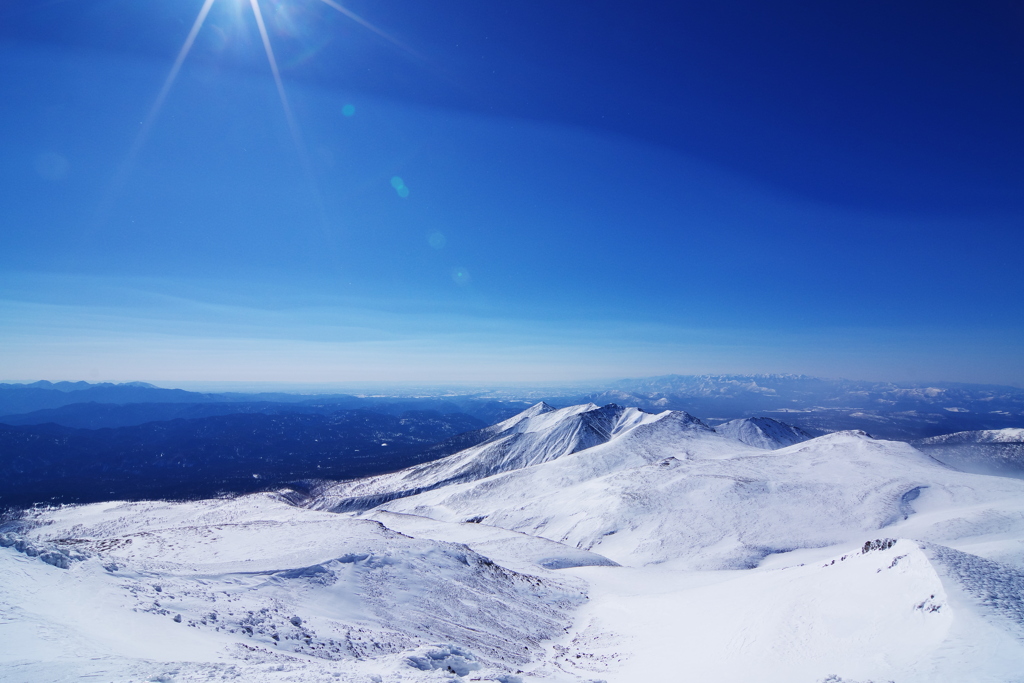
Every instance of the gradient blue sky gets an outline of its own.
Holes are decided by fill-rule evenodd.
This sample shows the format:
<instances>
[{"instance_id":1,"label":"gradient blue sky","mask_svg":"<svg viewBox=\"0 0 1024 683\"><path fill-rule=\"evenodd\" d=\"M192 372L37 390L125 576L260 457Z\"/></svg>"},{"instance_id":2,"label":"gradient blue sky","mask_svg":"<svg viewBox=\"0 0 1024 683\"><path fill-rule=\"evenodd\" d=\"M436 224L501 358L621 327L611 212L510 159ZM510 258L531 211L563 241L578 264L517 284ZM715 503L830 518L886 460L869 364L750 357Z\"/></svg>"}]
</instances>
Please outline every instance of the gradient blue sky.
<instances>
[{"instance_id":1,"label":"gradient blue sky","mask_svg":"<svg viewBox=\"0 0 1024 683\"><path fill-rule=\"evenodd\" d=\"M0 8L0 230L0 378L186 381L567 381L679 372L793 372L849 378L1024 384L1024 312L1020 268L1024 206L1024 40L1024 14L1019 3L865 3L834 9L815 3L566 3L385 0L345 4L403 45L399 47L316 0L260 0L296 125L290 130L247 1L216 0L188 60L144 138L144 121L202 2L198 0L11 2Z\"/></svg>"}]
</instances>

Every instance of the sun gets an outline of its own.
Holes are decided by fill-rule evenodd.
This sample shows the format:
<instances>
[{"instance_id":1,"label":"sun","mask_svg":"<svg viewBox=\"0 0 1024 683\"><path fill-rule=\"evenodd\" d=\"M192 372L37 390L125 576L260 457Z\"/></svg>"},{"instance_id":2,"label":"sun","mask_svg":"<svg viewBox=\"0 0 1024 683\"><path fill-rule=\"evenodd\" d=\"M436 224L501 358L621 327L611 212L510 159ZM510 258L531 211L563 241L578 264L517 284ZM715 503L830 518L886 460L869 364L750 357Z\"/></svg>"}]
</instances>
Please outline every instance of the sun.
<instances>
[{"instance_id":1,"label":"sun","mask_svg":"<svg viewBox=\"0 0 1024 683\"><path fill-rule=\"evenodd\" d=\"M244 9L247 3L253 15L293 141L307 174L312 180L312 172L299 129L287 97L280 71L263 15L260 0L204 0L202 5L152 105L143 121L132 145L113 177L107 191L101 199L97 216L100 223L104 222L112 209L117 197L126 185L136 161L163 106L214 4L219 1L235 3L238 9ZM321 2L368 30L383 38L418 60L424 60L421 55L335 0L305 0L309 2ZM266 5L270 0L262 0Z\"/></svg>"},{"instance_id":2,"label":"sun","mask_svg":"<svg viewBox=\"0 0 1024 683\"><path fill-rule=\"evenodd\" d=\"M219 0L204 0L202 5L141 128L137 146L141 144L159 113L213 6ZM298 129L286 93L278 64L264 19L260 0L224 0L236 2L243 6L247 1L253 15L289 128L297 144L301 144ZM412 50L385 32L334 0L308 0L312 2L320 2L324 4L407 52L418 57Z\"/></svg>"}]
</instances>

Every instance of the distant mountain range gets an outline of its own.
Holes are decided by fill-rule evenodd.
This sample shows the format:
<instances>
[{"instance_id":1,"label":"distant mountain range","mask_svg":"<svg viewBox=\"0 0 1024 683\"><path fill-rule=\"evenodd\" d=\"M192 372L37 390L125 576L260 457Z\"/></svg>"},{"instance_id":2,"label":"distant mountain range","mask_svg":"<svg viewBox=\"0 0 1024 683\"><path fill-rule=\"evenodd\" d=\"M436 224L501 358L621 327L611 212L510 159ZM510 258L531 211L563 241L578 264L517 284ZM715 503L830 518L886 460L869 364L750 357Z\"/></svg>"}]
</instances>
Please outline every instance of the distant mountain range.
<instances>
[{"instance_id":1,"label":"distant mountain range","mask_svg":"<svg viewBox=\"0 0 1024 683\"><path fill-rule=\"evenodd\" d=\"M1024 427L1024 389L998 385L942 384L924 385L825 379L796 375L670 375L640 379L621 380L586 392L577 388L548 391L506 389L456 394L449 387L433 394L420 388L415 396L392 395L358 396L349 394L237 393L206 393L160 388L141 382L121 384L74 382L37 382L30 384L0 384L0 424L40 424L48 422L82 428L118 427L179 418L187 419L237 413L327 413L338 410L365 409L393 415L412 410L432 410L443 414L464 413L491 425L512 416L540 400L556 406L591 402L600 405L611 403L657 412L667 409L684 410L714 424L745 417L773 416L816 435L843 429L861 429L879 437L909 440L963 431Z\"/></svg>"},{"instance_id":2,"label":"distant mountain range","mask_svg":"<svg viewBox=\"0 0 1024 683\"><path fill-rule=\"evenodd\" d=\"M531 401L470 396L405 397L399 396L357 396L346 394L301 394L278 392L246 393L207 393L161 388L143 382L90 384L86 382L56 382L41 381L28 384L0 384L0 424L21 425L52 423L65 426L91 429L128 426L180 418L187 419L233 414L331 413L340 410L366 409L392 415L418 410L436 411L443 414L462 413L471 415L488 424L516 414L530 405Z\"/></svg>"},{"instance_id":3,"label":"distant mountain range","mask_svg":"<svg viewBox=\"0 0 1024 683\"><path fill-rule=\"evenodd\" d=\"M667 375L658 377L618 381L608 390L582 395L579 399L599 403L612 402L653 410L676 409L703 416L712 424L731 419L761 415L773 416L817 434L849 429L860 429L879 437L903 440L928 437L959 431L1024 427L1024 389L1006 386L944 383L927 385L825 379L796 375Z\"/></svg>"}]
</instances>

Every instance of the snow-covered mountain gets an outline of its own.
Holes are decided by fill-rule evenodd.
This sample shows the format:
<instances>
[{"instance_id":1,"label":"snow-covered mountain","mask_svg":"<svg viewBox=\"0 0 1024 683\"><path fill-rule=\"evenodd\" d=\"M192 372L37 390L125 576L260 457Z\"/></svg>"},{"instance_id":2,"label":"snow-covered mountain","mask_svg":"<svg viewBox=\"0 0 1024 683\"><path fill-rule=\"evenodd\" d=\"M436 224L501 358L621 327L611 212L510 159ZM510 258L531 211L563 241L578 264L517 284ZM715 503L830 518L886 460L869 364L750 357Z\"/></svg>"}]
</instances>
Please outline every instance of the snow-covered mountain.
<instances>
[{"instance_id":1,"label":"snow-covered mountain","mask_svg":"<svg viewBox=\"0 0 1024 683\"><path fill-rule=\"evenodd\" d=\"M721 444L707 438L682 441L665 433L659 420L616 440L537 466L507 472L481 480L453 485L384 503L382 509L450 521L478 520L487 524L539 536L598 553L624 565L637 566L666 562L684 569L720 569L756 566L767 555L803 548L835 545L895 525L911 515L914 500L943 502L948 507L1007 506L1010 511L1024 510L1024 482L955 472L905 443L874 440L861 432L836 433L774 451L755 450L737 441L731 450L718 450ZM941 530L922 530L917 538L946 541ZM1024 534L1024 519L1008 518L1008 531Z\"/></svg>"},{"instance_id":2,"label":"snow-covered mountain","mask_svg":"<svg viewBox=\"0 0 1024 683\"><path fill-rule=\"evenodd\" d=\"M0 525L0 678L27 683L93 678L112 681L295 681L362 683L480 680L502 683L630 683L640 680L791 683L982 681L988 683L1018 682L1024 667L1024 480L958 472L909 444L875 439L860 431L839 432L768 450L796 434L779 423L751 420L716 431L687 413L584 404L561 409L541 404L471 436L472 447L435 462L368 479L323 486L311 499L285 493L191 502L106 503L31 510ZM972 445L1015 445L1010 434L958 438Z\"/></svg>"},{"instance_id":3,"label":"snow-covered mountain","mask_svg":"<svg viewBox=\"0 0 1024 683\"><path fill-rule=\"evenodd\" d=\"M1022 484L957 473L905 443L874 440L862 432L835 433L769 452L712 430L686 413L668 411L655 415L609 406L602 409L588 404L555 411L541 405L496 427L494 440L439 461L390 475L337 485L312 502L315 509L365 509L373 501L380 509L453 522L475 521L548 539L596 552L626 566L668 562L679 567L710 569L750 567L775 552L843 543L858 534L873 533L908 516L912 500L945 496L961 506L1024 495ZM610 426L596 440L566 438L585 432L579 427L597 422ZM528 447L519 452L515 447L528 434ZM733 425L741 434L750 423ZM776 422L778 433L793 435ZM940 534L930 540L948 540Z\"/></svg>"},{"instance_id":4,"label":"snow-covered mountain","mask_svg":"<svg viewBox=\"0 0 1024 683\"><path fill-rule=\"evenodd\" d=\"M602 407L586 404L557 409L541 402L521 413L487 429L487 438L478 444L447 457L394 473L337 484L318 489L312 507L336 511L366 509L391 500L459 483L476 481L501 473L550 462L565 456L606 443L628 441L633 433L645 435L641 440L648 446L671 441L684 449L689 442L702 442L699 451L723 453L746 449L744 445L718 434L699 420L683 412L667 411L656 415L634 408L625 408L612 404Z\"/></svg>"},{"instance_id":5,"label":"snow-covered mountain","mask_svg":"<svg viewBox=\"0 0 1024 683\"><path fill-rule=\"evenodd\" d=\"M740 441L751 446L768 450L773 450L811 439L811 435L799 428L767 417L755 417L738 419L726 422L714 428L716 432Z\"/></svg>"},{"instance_id":6,"label":"snow-covered mountain","mask_svg":"<svg viewBox=\"0 0 1024 683\"><path fill-rule=\"evenodd\" d=\"M914 445L938 460L961 471L1002 476L1024 478L1024 429L1008 429L959 432L918 440Z\"/></svg>"}]
</instances>

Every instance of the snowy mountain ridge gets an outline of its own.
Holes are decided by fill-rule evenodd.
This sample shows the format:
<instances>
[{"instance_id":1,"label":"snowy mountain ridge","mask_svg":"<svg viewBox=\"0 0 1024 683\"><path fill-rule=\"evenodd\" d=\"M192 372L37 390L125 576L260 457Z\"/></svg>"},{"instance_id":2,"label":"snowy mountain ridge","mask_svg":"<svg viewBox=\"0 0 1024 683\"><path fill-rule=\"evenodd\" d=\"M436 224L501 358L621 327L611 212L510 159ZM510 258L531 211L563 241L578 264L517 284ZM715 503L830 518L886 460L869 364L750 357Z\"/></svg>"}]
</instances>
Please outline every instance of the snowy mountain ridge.
<instances>
[{"instance_id":1,"label":"snowy mountain ridge","mask_svg":"<svg viewBox=\"0 0 1024 683\"><path fill-rule=\"evenodd\" d=\"M490 428L492 436L481 443L447 457L393 473L321 487L316 491L312 507L336 511L371 508L391 500L454 484L478 480L504 472L538 465L608 442L621 439L636 430L664 421L664 428L674 432L699 434L714 439L723 439L698 419L680 411L665 411L655 415L636 408L623 408L614 404L599 407L592 403L557 409L540 402L525 411Z\"/></svg>"},{"instance_id":2,"label":"snowy mountain ridge","mask_svg":"<svg viewBox=\"0 0 1024 683\"><path fill-rule=\"evenodd\" d=\"M992 430L964 431L921 439L913 442L918 445L934 445L980 443L1024 443L1024 428L1004 428L1006 429Z\"/></svg>"},{"instance_id":3,"label":"snowy mountain ridge","mask_svg":"<svg viewBox=\"0 0 1024 683\"><path fill-rule=\"evenodd\" d=\"M477 462L476 473L495 472L486 476L440 482L428 489L394 495L385 488L420 475L418 468L372 480L382 498L375 508L450 522L473 521L538 536L594 552L628 567L664 563L687 569L750 568L771 554L792 549L834 545L912 517L913 500L944 499L966 504L1024 496L1022 483L1006 479L989 479L954 471L909 444L876 440L859 431L838 432L769 451L720 434L685 413L667 411L644 418L607 441L515 467L496 469ZM311 503L316 509L356 509L343 497L359 491L363 481L340 485ZM545 414L545 428L535 434L555 435L580 416L596 412L587 405L566 409L561 418L553 412ZM451 456L450 461L461 465L468 456L484 459L495 456L485 448ZM781 423L761 422L794 437ZM928 538L942 543L942 534Z\"/></svg>"},{"instance_id":4,"label":"snowy mountain ridge","mask_svg":"<svg viewBox=\"0 0 1024 683\"><path fill-rule=\"evenodd\" d=\"M381 504L380 509L451 521L474 519L501 528L528 533L596 552L628 567L664 563L691 569L730 569L754 566L768 555L790 549L834 545L861 533L871 533L906 517L910 501L927 489L957 491L955 480L972 476L953 472L905 443L875 441L863 433L847 432L832 434L775 451L758 450L719 435L683 441L657 421L616 440L533 467L505 472L479 481L451 485ZM1012 491L1024 496L1024 486L1008 480L988 483L1004 497Z\"/></svg>"}]
</instances>

